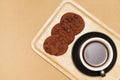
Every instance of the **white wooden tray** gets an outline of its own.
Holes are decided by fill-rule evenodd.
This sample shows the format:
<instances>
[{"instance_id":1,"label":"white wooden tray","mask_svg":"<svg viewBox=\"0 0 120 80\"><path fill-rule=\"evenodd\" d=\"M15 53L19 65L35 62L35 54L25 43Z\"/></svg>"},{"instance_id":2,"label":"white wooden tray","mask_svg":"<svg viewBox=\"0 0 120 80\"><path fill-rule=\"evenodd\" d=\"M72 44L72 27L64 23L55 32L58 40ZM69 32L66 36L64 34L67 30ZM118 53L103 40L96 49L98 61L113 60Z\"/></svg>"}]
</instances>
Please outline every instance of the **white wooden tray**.
<instances>
[{"instance_id":1,"label":"white wooden tray","mask_svg":"<svg viewBox=\"0 0 120 80\"><path fill-rule=\"evenodd\" d=\"M120 49L120 38L119 34L118 34L112 30L93 16L79 5L73 1L71 0L64 0L58 7L55 11L50 17L46 23L45 22L44 26L40 28L39 32L37 34L34 38L31 44L32 45L32 49L44 59L57 69L63 73L68 77L73 80L105 80L120 80ZM117 61L115 65L111 71L107 73L108 74L104 77L91 77L84 74L79 71L75 66L72 60L71 54L72 50L72 48L76 40L82 35L88 32L92 32L95 31L101 32L107 35L112 38L112 39L115 43L117 47L118 52L118 56ZM47 37L51 35L51 30L56 23L59 23L61 16L67 12L73 12L79 14L84 19L85 23L85 27L83 31L75 37L74 41L70 44L67 51L64 55L60 56L54 56L50 55L44 51L43 46L44 41Z\"/></svg>"}]
</instances>

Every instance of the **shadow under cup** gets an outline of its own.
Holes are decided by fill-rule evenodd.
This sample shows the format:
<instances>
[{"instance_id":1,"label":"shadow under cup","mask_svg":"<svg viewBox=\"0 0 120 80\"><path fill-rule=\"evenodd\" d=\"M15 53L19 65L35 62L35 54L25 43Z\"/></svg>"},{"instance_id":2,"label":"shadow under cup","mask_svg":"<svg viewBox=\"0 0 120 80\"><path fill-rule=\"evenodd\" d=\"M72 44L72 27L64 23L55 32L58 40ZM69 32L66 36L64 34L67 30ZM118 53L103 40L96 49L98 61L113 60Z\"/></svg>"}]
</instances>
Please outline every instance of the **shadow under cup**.
<instances>
[{"instance_id":1,"label":"shadow under cup","mask_svg":"<svg viewBox=\"0 0 120 80\"><path fill-rule=\"evenodd\" d=\"M110 38L104 34L103 33L95 32L90 32L92 33L87 33L80 37L76 42L73 47L72 55L73 61L76 67L82 72L88 75L93 76L105 76L106 73L111 70L114 65L116 61L117 56L117 52L116 47L111 38Z\"/></svg>"}]
</instances>

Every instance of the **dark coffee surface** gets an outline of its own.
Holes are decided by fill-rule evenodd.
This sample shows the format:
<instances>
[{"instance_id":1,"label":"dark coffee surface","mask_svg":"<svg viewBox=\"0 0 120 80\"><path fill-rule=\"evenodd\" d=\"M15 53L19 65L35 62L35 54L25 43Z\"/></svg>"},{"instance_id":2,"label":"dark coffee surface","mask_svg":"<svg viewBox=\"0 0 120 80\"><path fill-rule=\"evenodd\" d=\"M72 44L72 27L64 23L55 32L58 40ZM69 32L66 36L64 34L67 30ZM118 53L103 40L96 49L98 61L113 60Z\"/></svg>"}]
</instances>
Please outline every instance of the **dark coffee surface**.
<instances>
[{"instance_id":1,"label":"dark coffee surface","mask_svg":"<svg viewBox=\"0 0 120 80\"><path fill-rule=\"evenodd\" d=\"M83 57L86 63L91 66L96 67L102 66L107 60L109 52L108 54L108 50L106 46L99 42L90 42L92 43L88 43L85 47L83 53Z\"/></svg>"}]
</instances>

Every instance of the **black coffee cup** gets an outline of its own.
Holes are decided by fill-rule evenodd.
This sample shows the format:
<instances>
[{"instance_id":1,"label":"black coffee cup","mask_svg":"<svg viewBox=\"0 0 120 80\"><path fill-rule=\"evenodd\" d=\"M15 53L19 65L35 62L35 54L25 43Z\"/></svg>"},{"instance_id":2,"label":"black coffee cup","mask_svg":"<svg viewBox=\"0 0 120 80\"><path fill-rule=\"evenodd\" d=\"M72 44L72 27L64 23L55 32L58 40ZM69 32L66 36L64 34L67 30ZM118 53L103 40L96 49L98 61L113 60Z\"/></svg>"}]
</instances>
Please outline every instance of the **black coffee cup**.
<instances>
[{"instance_id":1,"label":"black coffee cup","mask_svg":"<svg viewBox=\"0 0 120 80\"><path fill-rule=\"evenodd\" d=\"M91 76L105 76L106 73L111 70L115 63L117 58L117 50L115 45L111 38L104 34L99 32L90 32L88 33L87 33L79 37L77 41L75 43L73 47L72 54L72 58L75 65L78 69L79 70L84 73Z\"/></svg>"},{"instance_id":2,"label":"black coffee cup","mask_svg":"<svg viewBox=\"0 0 120 80\"><path fill-rule=\"evenodd\" d=\"M101 38L91 38L87 40L82 44L79 54L80 54L80 59L83 65L88 69L94 71L100 71L101 75L105 75L104 69L109 66L112 61L113 57L113 51L111 45L105 40Z\"/></svg>"}]
</instances>

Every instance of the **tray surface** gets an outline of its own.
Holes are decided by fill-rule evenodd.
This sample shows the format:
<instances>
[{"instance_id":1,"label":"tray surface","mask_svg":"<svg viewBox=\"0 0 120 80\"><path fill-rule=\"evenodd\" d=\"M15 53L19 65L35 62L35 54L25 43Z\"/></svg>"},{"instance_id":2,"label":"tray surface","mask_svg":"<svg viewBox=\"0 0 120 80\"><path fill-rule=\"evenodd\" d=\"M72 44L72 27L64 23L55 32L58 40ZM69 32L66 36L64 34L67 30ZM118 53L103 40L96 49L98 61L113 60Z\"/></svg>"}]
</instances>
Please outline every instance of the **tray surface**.
<instances>
[{"instance_id":1,"label":"tray surface","mask_svg":"<svg viewBox=\"0 0 120 80\"><path fill-rule=\"evenodd\" d=\"M120 38L119 35L110 29L104 24L98 20L84 9L79 5L73 1L71 0L66 0L68 1L63 1L58 7L45 24L40 30L35 37L32 42L32 47L34 51L49 63L52 65L67 76L68 77L73 80L91 80L89 79L98 80L120 80L120 68L119 70L120 64L120 50L118 49L120 46L120 41L119 43ZM107 73L105 77L94 77L88 76L80 72L75 66L72 60L72 49L75 42L80 36L86 33L91 32L100 32L105 34L109 36L114 42L116 44L118 56L116 63L112 70ZM68 50L67 51L64 55L58 56L54 56L50 55L44 51L43 46L43 44L46 38L51 35L51 30L55 24L59 23L61 18L63 14L67 13L68 12L73 12L78 14L84 19L85 23L85 27L83 31L75 37L74 41L68 46Z\"/></svg>"}]
</instances>

